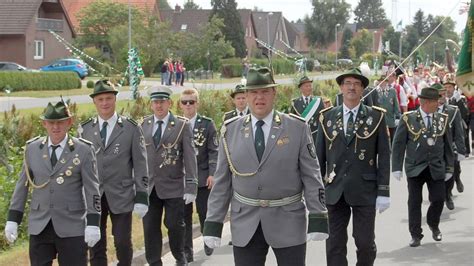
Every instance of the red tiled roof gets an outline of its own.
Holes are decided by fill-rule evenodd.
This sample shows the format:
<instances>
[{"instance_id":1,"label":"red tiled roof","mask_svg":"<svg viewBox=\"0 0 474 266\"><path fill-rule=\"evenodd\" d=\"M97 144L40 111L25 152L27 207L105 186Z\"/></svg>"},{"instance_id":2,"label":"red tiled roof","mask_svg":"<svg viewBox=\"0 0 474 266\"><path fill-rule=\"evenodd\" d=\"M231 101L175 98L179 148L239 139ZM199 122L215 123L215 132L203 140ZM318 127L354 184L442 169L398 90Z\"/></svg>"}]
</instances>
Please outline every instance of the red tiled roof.
<instances>
[{"instance_id":1,"label":"red tiled roof","mask_svg":"<svg viewBox=\"0 0 474 266\"><path fill-rule=\"evenodd\" d=\"M79 21L77 17L78 14L81 9L98 0L62 0L62 1L67 13L68 14L75 29L78 30L79 26ZM149 10L151 11L158 10L158 7L156 5L156 0L108 0L111 2L126 4L130 3L132 5L142 10Z\"/></svg>"},{"instance_id":2,"label":"red tiled roof","mask_svg":"<svg viewBox=\"0 0 474 266\"><path fill-rule=\"evenodd\" d=\"M15 1L11 0L5 0L0 2L0 34L24 34L26 30L30 24L38 9L42 1L36 0Z\"/></svg>"}]
</instances>

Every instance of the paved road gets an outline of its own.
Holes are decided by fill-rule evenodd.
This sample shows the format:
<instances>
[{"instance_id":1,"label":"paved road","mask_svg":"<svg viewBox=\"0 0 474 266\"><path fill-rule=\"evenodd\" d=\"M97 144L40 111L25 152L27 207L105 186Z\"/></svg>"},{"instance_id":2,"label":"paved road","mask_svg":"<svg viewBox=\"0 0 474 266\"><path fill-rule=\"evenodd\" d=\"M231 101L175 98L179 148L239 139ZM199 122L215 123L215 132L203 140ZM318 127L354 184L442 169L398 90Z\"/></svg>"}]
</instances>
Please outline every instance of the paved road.
<instances>
[{"instance_id":1,"label":"paved road","mask_svg":"<svg viewBox=\"0 0 474 266\"><path fill-rule=\"evenodd\" d=\"M465 192L461 194L454 192L456 209L451 212L445 208L441 219L440 228L443 234L443 242L435 242L431 237L431 233L424 221L423 228L425 236L420 247L412 248L407 245L411 237L408 232L407 209L407 196L406 179L400 182L393 179L391 186L391 208L377 217L376 224L376 240L378 252L375 264L384 266L413 265L419 266L430 265L473 265L474 257L474 225L473 221L474 211L473 190L474 156L462 162L463 171L462 176L465 186ZM202 243L202 236L194 240L195 252L195 261L189 265L201 265L220 266L233 265L232 247L227 245L215 250L214 254L209 257L205 256ZM325 265L325 242L310 242L307 247L307 265ZM348 255L349 265L355 265L356 257L353 241L351 237L348 244ZM225 224L222 243L228 243L230 236L229 225ZM174 265L174 259L169 253L164 256L164 265ZM270 250L266 265L277 265L273 254ZM423 204L423 221L426 220L426 210L429 202L425 200ZM426 188L424 199L428 199ZM348 235L353 231L350 228Z\"/></svg>"},{"instance_id":2,"label":"paved road","mask_svg":"<svg viewBox=\"0 0 474 266\"><path fill-rule=\"evenodd\" d=\"M11 110L13 103L17 109L25 109L37 107L45 107L50 102L55 102L59 99L57 97L45 98L17 97L8 97L2 96L0 99L0 112ZM235 82L217 82L215 83L195 83L194 86L199 90L204 89L217 90L234 88L239 83ZM90 103L92 99L87 95L79 95L69 96L66 90L62 96L66 99L70 98L72 102L81 103ZM141 83L145 88L139 91L142 96L147 95L147 89L152 86L160 84L160 81L154 80L152 81L146 80ZM321 75L311 76L315 80L320 80L335 79L337 75L336 73L326 73ZM131 93L129 90L124 92L120 92L117 96L119 100L131 99ZM276 80L277 83L282 84L290 84L294 83L294 78L282 78ZM185 83L186 86L182 87L171 86L174 92L179 93L185 88L193 86L191 83Z\"/></svg>"}]
</instances>

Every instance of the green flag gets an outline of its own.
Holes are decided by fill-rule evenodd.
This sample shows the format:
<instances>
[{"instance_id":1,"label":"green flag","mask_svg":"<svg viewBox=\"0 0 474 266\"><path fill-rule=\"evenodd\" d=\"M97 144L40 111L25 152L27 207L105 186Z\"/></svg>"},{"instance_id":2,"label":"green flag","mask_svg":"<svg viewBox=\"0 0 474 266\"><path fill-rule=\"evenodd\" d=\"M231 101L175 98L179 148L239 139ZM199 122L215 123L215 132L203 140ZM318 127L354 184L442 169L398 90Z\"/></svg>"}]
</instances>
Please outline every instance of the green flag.
<instances>
[{"instance_id":1,"label":"green flag","mask_svg":"<svg viewBox=\"0 0 474 266\"><path fill-rule=\"evenodd\" d=\"M464 36L463 43L459 56L458 63L458 67L457 71L456 76L458 87L462 89L462 90L466 96L470 96L474 94L474 75L472 67L473 67L472 47L473 41L472 29L474 25L473 21L474 15L474 6L471 0L468 17L466 25L464 32Z\"/></svg>"}]
</instances>

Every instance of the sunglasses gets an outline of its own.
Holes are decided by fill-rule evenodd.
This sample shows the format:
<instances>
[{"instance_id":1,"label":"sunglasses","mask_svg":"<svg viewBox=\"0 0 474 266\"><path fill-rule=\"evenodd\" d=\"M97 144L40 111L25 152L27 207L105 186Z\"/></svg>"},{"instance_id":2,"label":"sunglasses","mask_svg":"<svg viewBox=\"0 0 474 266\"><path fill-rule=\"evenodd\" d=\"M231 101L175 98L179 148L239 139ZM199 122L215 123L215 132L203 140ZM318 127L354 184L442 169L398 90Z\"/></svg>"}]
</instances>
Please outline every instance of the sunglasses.
<instances>
[{"instance_id":1,"label":"sunglasses","mask_svg":"<svg viewBox=\"0 0 474 266\"><path fill-rule=\"evenodd\" d=\"M185 105L189 105L187 104L192 105L193 105L197 102L194 100L181 100L181 104Z\"/></svg>"}]
</instances>

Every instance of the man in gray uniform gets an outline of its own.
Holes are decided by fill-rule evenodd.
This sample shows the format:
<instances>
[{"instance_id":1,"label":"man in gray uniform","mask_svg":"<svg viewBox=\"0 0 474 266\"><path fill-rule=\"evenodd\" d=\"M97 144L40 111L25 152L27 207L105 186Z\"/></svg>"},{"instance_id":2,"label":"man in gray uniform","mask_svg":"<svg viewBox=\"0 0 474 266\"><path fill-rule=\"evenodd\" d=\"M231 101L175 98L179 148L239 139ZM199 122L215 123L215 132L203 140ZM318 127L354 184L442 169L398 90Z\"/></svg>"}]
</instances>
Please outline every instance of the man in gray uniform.
<instances>
[{"instance_id":1,"label":"man in gray uniform","mask_svg":"<svg viewBox=\"0 0 474 266\"><path fill-rule=\"evenodd\" d=\"M313 96L313 90L312 83L313 81L306 76L302 76L299 81L298 88L300 89L301 95L300 97L292 99L292 104L289 112L297 115L303 118L310 127L312 136L315 142L318 129L318 120L320 111L324 108L324 103L322 97Z\"/></svg>"},{"instance_id":2,"label":"man in gray uniform","mask_svg":"<svg viewBox=\"0 0 474 266\"><path fill-rule=\"evenodd\" d=\"M242 117L243 116L250 113L250 112L247 105L246 96L244 88L246 86L239 84L233 89L230 95L232 99L235 109L227 112L224 114L223 121L225 121L236 116Z\"/></svg>"},{"instance_id":3,"label":"man in gray uniform","mask_svg":"<svg viewBox=\"0 0 474 266\"><path fill-rule=\"evenodd\" d=\"M435 88L428 87L423 89L419 95L420 101L420 106L418 110L405 113L396 131L393 144L392 161L392 173L395 178L400 180L402 176L402 169L404 163L408 186L408 201L409 231L412 237L409 243L411 247L419 246L423 237L421 225L422 214L421 210L423 185L427 182L430 204L427 214L427 223L432 232L432 236L435 241L442 241L442 235L439 228L440 218L444 204L445 196L445 182L451 178L454 168L454 155L449 127L448 115L437 112L439 95Z\"/></svg>"},{"instance_id":4,"label":"man in gray uniform","mask_svg":"<svg viewBox=\"0 0 474 266\"><path fill-rule=\"evenodd\" d=\"M369 84L369 80L361 74L357 68L338 76L336 80L343 94L343 103L339 106L321 111L316 150L321 168L321 173L325 178L330 237L326 243L327 266L347 266L347 226L352 215L353 223L353 235L357 249L357 265L373 265L376 257L375 226L376 210L383 213L390 205L389 191L390 167L390 148L385 120L385 110L375 106L368 106L360 102L365 87Z\"/></svg>"},{"instance_id":5,"label":"man in gray uniform","mask_svg":"<svg viewBox=\"0 0 474 266\"><path fill-rule=\"evenodd\" d=\"M164 223L168 230L169 243L171 251L178 265L187 265L184 249L184 235L185 231L184 214L184 206L195 201L197 192L197 174L196 155L193 143L194 141L191 126L186 118L173 115L169 110L172 104L170 97L172 93L171 89L165 86L152 87L150 96L153 115L145 117L142 125L144 132L151 180L150 183L151 193L149 197L150 205L150 210L144 218L143 223L145 238L145 246L146 258L150 266L161 265L162 241L161 221L164 209Z\"/></svg>"},{"instance_id":6,"label":"man in gray uniform","mask_svg":"<svg viewBox=\"0 0 474 266\"><path fill-rule=\"evenodd\" d=\"M100 239L100 231L99 226L100 212L99 181L97 175L95 152L90 142L69 136L68 132L73 123L73 119L66 104L61 101L53 105L49 103L43 115L41 115L42 123L48 134L46 137L36 137L27 142L22 170L11 200L5 231L6 238L11 244L16 240L18 224L20 224L24 213L25 204L28 198L29 189L32 189L28 226L29 240L29 255L31 265L50 265L57 256L59 265L87 265L87 245L92 246Z\"/></svg>"},{"instance_id":7,"label":"man in gray uniform","mask_svg":"<svg viewBox=\"0 0 474 266\"><path fill-rule=\"evenodd\" d=\"M197 150L198 180L198 189L196 201L196 207L198 214L202 233L206 216L208 199L213 183L213 178L216 167L217 159L218 141L215 126L213 120L198 113L199 103L199 92L195 89L186 89L181 93L179 106L182 111L184 116L188 119L190 124L193 128L194 145ZM188 262L193 261L193 251L192 222L193 204L187 204L185 207L185 222L186 226L185 235L185 253ZM208 246L204 245L205 254L209 256L213 253L213 249L209 248Z\"/></svg>"},{"instance_id":8,"label":"man in gray uniform","mask_svg":"<svg viewBox=\"0 0 474 266\"><path fill-rule=\"evenodd\" d=\"M101 199L102 209L101 222L102 236L100 242L90 250L90 262L92 266L100 265L107 266L107 219L109 215L112 223L112 232L118 261L118 265L130 265L133 257L133 251L131 238L132 210L140 217L144 216L148 209L148 196L147 192L148 180L147 160L143 134L140 126L132 119L117 114L115 110L116 106L116 96L118 92L108 80L100 80L95 83L94 91L90 96L95 104L98 115L82 123L77 132L88 140L92 142L96 150L99 178L101 182Z\"/></svg>"},{"instance_id":9,"label":"man in gray uniform","mask_svg":"<svg viewBox=\"0 0 474 266\"><path fill-rule=\"evenodd\" d=\"M328 231L324 192L313 142L308 125L297 116L280 113L273 109L276 96L276 86L271 71L267 68L252 69L248 71L246 92L251 114L243 117L227 120L221 131L217 168L214 178L214 185L209 196L207 216L204 229L204 241L211 249L220 246L223 223L230 204L231 208L230 220L235 266L257 265L264 265L269 246L272 247L279 265L305 265L306 245L307 240L325 240L328 236Z\"/></svg>"},{"instance_id":10,"label":"man in gray uniform","mask_svg":"<svg viewBox=\"0 0 474 266\"><path fill-rule=\"evenodd\" d=\"M453 143L453 151L455 152L454 163L454 168L453 177L446 181L445 185L446 189L446 198L445 202L446 206L449 210L453 210L455 208L452 196L452 190L454 186L455 180L459 178L456 177L461 173L460 165L460 161L465 158L464 154L466 154L465 148L466 148L464 141L465 134L462 123L463 123L460 112L457 106L448 104L447 91L445 87L439 83L436 83L431 86L439 91L440 97L438 101L438 112L443 113L448 115L448 125L449 131L452 137Z\"/></svg>"},{"instance_id":11,"label":"man in gray uniform","mask_svg":"<svg viewBox=\"0 0 474 266\"><path fill-rule=\"evenodd\" d=\"M396 128L398 125L401 114L396 90L393 87L389 86L385 76L382 75L379 79L380 84L379 85L376 92L372 92L378 94L377 98L378 102L375 104L379 107L385 109L385 122L389 130L389 136L392 141L395 133Z\"/></svg>"}]
</instances>

